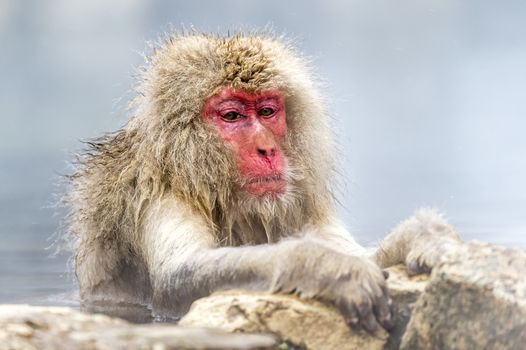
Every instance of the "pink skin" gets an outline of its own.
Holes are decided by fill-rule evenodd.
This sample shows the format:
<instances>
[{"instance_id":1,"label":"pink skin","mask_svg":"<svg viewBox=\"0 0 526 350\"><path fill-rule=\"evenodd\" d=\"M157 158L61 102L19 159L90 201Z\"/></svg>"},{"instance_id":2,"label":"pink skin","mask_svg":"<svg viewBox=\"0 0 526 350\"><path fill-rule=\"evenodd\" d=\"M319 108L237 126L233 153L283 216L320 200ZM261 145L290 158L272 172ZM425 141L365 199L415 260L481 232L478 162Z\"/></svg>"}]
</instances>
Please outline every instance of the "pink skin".
<instances>
[{"instance_id":1,"label":"pink skin","mask_svg":"<svg viewBox=\"0 0 526 350\"><path fill-rule=\"evenodd\" d=\"M259 197L268 195L276 197L286 191L286 182L283 177L285 170L285 159L280 145L285 135L287 129L284 99L282 95L277 89L267 90L254 94L224 86L217 94L210 97L206 102L203 109L203 118L214 126L230 149L234 152L239 170L245 181L244 189L249 193Z\"/></svg>"}]
</instances>

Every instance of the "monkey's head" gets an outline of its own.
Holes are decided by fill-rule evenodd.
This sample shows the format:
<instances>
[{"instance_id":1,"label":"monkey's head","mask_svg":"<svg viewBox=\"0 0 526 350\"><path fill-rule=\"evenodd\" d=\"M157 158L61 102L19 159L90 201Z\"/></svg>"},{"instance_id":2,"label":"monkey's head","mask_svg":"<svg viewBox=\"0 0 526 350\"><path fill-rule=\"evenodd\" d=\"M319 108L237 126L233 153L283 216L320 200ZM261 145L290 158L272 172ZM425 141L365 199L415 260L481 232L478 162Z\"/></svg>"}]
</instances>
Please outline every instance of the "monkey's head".
<instances>
[{"instance_id":1,"label":"monkey's head","mask_svg":"<svg viewBox=\"0 0 526 350\"><path fill-rule=\"evenodd\" d=\"M138 159L151 159L168 190L195 202L198 209L210 216L234 207L243 212L267 216L278 215L311 216L312 220L324 215L331 198L328 183L332 169L332 147L325 108L305 61L282 41L261 36L239 35L224 38L197 34L172 36L156 49L142 75L135 101L137 116L129 125L144 138Z\"/></svg>"}]
</instances>

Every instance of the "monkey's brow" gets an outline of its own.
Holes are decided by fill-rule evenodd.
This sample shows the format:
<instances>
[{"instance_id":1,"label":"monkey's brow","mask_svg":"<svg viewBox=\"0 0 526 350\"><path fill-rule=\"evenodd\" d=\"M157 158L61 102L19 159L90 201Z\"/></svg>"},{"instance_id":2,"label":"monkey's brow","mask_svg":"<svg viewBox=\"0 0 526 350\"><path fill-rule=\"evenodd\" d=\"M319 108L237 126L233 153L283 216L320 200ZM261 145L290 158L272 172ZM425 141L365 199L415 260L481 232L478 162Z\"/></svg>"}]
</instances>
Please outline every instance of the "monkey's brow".
<instances>
[{"instance_id":1,"label":"monkey's brow","mask_svg":"<svg viewBox=\"0 0 526 350\"><path fill-rule=\"evenodd\" d=\"M233 106L239 107L240 106L245 106L246 104L246 102L241 101L243 100L233 99L230 99L219 102L217 105L219 108Z\"/></svg>"},{"instance_id":2,"label":"monkey's brow","mask_svg":"<svg viewBox=\"0 0 526 350\"><path fill-rule=\"evenodd\" d=\"M274 97L266 97L256 101L256 105L260 105L266 103L272 103L272 105L278 105L280 104L280 100L278 98Z\"/></svg>"}]
</instances>

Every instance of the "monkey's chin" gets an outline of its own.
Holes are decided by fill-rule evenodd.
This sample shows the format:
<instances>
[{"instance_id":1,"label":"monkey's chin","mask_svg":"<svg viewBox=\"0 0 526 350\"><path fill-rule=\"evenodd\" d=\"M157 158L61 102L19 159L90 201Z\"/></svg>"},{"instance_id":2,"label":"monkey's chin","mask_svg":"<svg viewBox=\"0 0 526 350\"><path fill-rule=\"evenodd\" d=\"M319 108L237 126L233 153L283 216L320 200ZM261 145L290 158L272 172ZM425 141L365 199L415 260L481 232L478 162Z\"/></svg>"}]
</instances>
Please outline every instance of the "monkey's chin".
<instances>
[{"instance_id":1,"label":"monkey's chin","mask_svg":"<svg viewBox=\"0 0 526 350\"><path fill-rule=\"evenodd\" d=\"M287 185L285 180L281 179L277 179L270 181L258 181L246 184L245 187L246 192L253 196L261 198L268 197L277 199L286 192Z\"/></svg>"}]
</instances>

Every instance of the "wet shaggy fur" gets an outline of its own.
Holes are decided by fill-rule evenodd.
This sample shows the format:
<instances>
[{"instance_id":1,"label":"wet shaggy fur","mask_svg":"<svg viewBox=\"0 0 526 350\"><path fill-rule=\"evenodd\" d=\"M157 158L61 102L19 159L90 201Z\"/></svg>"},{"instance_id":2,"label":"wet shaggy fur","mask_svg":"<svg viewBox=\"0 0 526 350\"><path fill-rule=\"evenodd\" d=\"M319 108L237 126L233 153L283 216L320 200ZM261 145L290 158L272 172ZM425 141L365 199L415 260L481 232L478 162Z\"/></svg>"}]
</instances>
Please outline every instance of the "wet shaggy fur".
<instances>
[{"instance_id":1,"label":"wet shaggy fur","mask_svg":"<svg viewBox=\"0 0 526 350\"><path fill-rule=\"evenodd\" d=\"M139 269L145 254L142 243L147 232L144 227L145 212L168 196L178 198L180 202L189 204L191 212L203 218L220 246L276 242L283 234L295 234L307 224L315 225L327 219L332 211L332 198L328 184L332 174L333 155L324 105L306 62L281 40L260 36L242 35L219 37L197 34L171 36L154 49L136 84L136 95L131 104L133 116L123 128L89 143L89 148L79 156L76 172L70 177L72 188L67 198L70 207L69 234L75 245L75 260L82 291L84 285L96 285L100 276L87 268L92 265L111 274L121 266L134 265ZM287 134L283 147L288 163L288 190L280 200L257 200L238 191L241 183L233 158L212 128L202 122L201 113L205 100L225 85L252 92L273 88L279 89L285 95L288 129L296 132ZM261 228L257 230L234 230L235 226ZM265 232L264 236L255 236L254 232Z\"/></svg>"}]
</instances>

